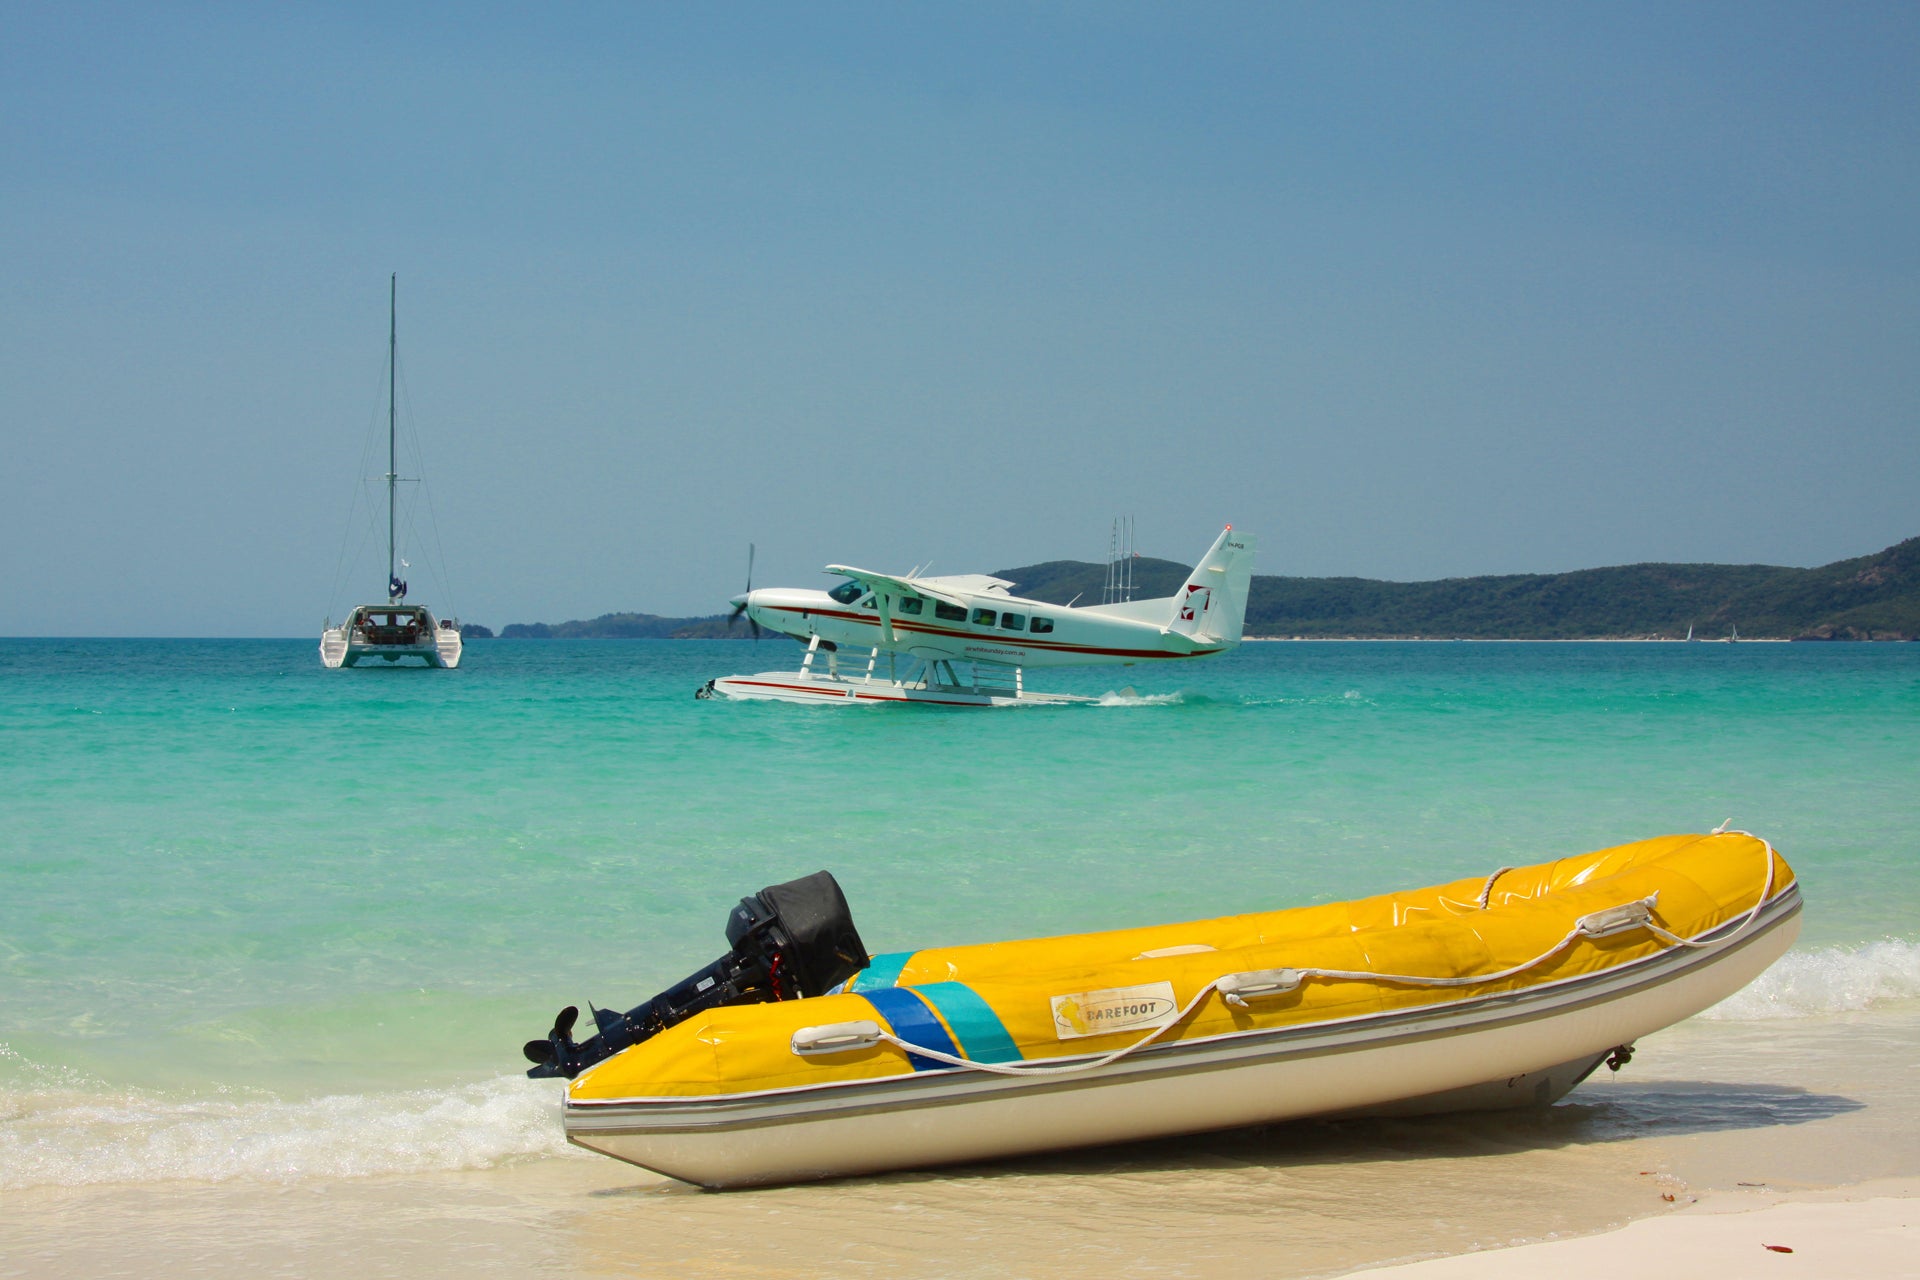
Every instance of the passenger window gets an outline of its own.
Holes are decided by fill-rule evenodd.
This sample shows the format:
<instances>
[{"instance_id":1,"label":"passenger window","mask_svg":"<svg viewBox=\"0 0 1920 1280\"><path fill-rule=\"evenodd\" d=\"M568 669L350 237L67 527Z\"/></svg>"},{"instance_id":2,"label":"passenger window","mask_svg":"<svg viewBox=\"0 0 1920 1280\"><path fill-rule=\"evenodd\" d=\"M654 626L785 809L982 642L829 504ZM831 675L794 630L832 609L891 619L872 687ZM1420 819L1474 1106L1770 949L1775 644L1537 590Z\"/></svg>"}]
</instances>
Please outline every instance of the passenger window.
<instances>
[{"instance_id":1,"label":"passenger window","mask_svg":"<svg viewBox=\"0 0 1920 1280\"><path fill-rule=\"evenodd\" d=\"M996 619L996 610L984 608L977 608L973 611L972 623L977 626L990 627L994 626Z\"/></svg>"},{"instance_id":2,"label":"passenger window","mask_svg":"<svg viewBox=\"0 0 1920 1280\"><path fill-rule=\"evenodd\" d=\"M949 621L964 622L967 616L964 607L941 601L936 601L935 608L935 614L938 619Z\"/></svg>"},{"instance_id":3,"label":"passenger window","mask_svg":"<svg viewBox=\"0 0 1920 1280\"><path fill-rule=\"evenodd\" d=\"M1031 619L1030 631L1037 634L1053 632L1055 626L1052 619L1036 616Z\"/></svg>"},{"instance_id":4,"label":"passenger window","mask_svg":"<svg viewBox=\"0 0 1920 1280\"><path fill-rule=\"evenodd\" d=\"M1025 630L1025 616L1012 613L1003 613L1001 619L1001 627L1007 630L1016 631Z\"/></svg>"},{"instance_id":5,"label":"passenger window","mask_svg":"<svg viewBox=\"0 0 1920 1280\"><path fill-rule=\"evenodd\" d=\"M922 613L923 603L922 598L914 597L901 597L897 603L898 611L903 614L918 615Z\"/></svg>"}]
</instances>

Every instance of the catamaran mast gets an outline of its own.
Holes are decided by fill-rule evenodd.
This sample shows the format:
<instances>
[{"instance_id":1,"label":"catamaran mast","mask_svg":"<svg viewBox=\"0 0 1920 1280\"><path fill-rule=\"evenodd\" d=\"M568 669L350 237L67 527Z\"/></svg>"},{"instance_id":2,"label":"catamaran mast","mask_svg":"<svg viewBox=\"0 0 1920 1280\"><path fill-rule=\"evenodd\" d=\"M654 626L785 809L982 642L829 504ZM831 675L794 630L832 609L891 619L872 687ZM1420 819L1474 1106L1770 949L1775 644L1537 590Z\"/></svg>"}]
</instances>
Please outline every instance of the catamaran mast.
<instances>
[{"instance_id":1,"label":"catamaran mast","mask_svg":"<svg viewBox=\"0 0 1920 1280\"><path fill-rule=\"evenodd\" d=\"M395 386L397 346L396 339L397 311L397 272L390 276L389 428L389 469L387 474L389 519L389 601L394 601L395 567L395 489L397 478L397 466L395 436Z\"/></svg>"}]
</instances>

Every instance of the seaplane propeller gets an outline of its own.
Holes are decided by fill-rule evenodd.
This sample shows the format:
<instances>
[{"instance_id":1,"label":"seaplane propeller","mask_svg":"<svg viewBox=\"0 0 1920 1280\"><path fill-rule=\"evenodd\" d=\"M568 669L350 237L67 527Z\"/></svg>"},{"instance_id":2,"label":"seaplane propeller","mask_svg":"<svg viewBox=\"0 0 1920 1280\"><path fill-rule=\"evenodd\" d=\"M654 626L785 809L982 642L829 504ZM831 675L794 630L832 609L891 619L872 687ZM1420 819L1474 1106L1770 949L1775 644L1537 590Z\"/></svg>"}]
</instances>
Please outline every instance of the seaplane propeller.
<instances>
[{"instance_id":1,"label":"seaplane propeller","mask_svg":"<svg viewBox=\"0 0 1920 1280\"><path fill-rule=\"evenodd\" d=\"M752 590L752 581L755 550L754 544L750 543L749 550L749 559L745 592L732 601L733 609L727 624L729 631L745 612L746 613ZM751 614L747 614L747 620L753 637L756 642L761 636L761 627Z\"/></svg>"}]
</instances>

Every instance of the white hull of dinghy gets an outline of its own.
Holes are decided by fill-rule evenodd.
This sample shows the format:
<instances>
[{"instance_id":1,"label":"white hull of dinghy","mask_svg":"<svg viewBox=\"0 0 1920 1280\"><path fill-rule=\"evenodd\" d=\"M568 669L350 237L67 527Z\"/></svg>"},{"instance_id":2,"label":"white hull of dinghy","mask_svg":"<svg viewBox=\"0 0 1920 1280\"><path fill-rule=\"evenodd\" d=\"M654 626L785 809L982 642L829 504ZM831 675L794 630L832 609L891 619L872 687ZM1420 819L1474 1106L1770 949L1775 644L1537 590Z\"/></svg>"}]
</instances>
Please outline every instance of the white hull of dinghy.
<instances>
[{"instance_id":1,"label":"white hull of dinghy","mask_svg":"<svg viewBox=\"0 0 1920 1280\"><path fill-rule=\"evenodd\" d=\"M754 1185L989 1159L1335 1114L1473 1109L1550 1103L1570 1090L1615 1048L1694 1015L1737 992L1788 949L1798 932L1799 893L1791 887L1768 905L1747 935L1713 950L1678 949L1588 976L1412 1011L1159 1046L1083 1075L1013 1077L956 1069L828 1086L699 1100L662 1098L567 1103L564 1121L570 1142L673 1177L711 1187ZM1707 937L1735 932L1733 923Z\"/></svg>"}]
</instances>

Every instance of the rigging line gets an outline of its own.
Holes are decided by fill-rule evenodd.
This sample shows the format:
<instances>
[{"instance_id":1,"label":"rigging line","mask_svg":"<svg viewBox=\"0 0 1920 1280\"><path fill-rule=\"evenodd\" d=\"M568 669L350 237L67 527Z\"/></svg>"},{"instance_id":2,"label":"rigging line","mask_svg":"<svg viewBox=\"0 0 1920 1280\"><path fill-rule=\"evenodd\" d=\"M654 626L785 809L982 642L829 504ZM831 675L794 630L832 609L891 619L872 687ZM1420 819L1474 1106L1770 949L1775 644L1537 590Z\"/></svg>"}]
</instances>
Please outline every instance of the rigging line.
<instances>
[{"instance_id":1,"label":"rigging line","mask_svg":"<svg viewBox=\"0 0 1920 1280\"><path fill-rule=\"evenodd\" d=\"M328 599L329 617L334 607L338 605L350 564L357 564L366 544L367 537L376 531L374 506L370 499L363 507L361 500L371 482L365 478L365 466L371 460L367 453L363 453L361 475L353 489L348 516L343 528L342 542L331 591ZM350 557L348 549L353 537L356 515L364 514L366 528L362 535L359 547L355 548Z\"/></svg>"},{"instance_id":2,"label":"rigging line","mask_svg":"<svg viewBox=\"0 0 1920 1280\"><path fill-rule=\"evenodd\" d=\"M421 491L427 502L430 530L434 545L434 555L438 562L434 572L446 594L447 609L457 617L458 613L443 546L438 532L437 515L434 507L430 486L423 480L421 484Z\"/></svg>"},{"instance_id":3,"label":"rigging line","mask_svg":"<svg viewBox=\"0 0 1920 1280\"><path fill-rule=\"evenodd\" d=\"M378 534L372 518L372 514L369 510L367 522L359 543L354 549L352 558L354 563L358 562L365 553L369 540ZM329 602L329 611L338 602L335 598ZM348 538L351 534L352 527L351 522L348 527ZM344 539L343 541L343 557L345 553ZM350 615L351 609L345 612ZM336 598L339 593L336 589Z\"/></svg>"},{"instance_id":4,"label":"rigging line","mask_svg":"<svg viewBox=\"0 0 1920 1280\"><path fill-rule=\"evenodd\" d=\"M447 607L442 616L457 616L450 581L446 572L444 550L440 550L436 562L435 549L439 542L437 523L433 510L430 486L423 480L411 482L420 485L406 505L405 531L408 539L406 549L408 554L418 554L422 558L423 566L444 593ZM418 529L419 495L425 496L433 546L427 546ZM423 546L416 553L413 544L417 538Z\"/></svg>"},{"instance_id":5,"label":"rigging line","mask_svg":"<svg viewBox=\"0 0 1920 1280\"><path fill-rule=\"evenodd\" d=\"M425 498L433 547L421 553L427 561L426 567L445 593L449 611L454 612L454 594L443 544L438 531L437 515L428 478L430 472L424 458L424 448L404 363L395 353L397 377L406 440L412 455L420 494ZM416 499L408 505L408 530L410 537L418 534L414 521L418 503Z\"/></svg>"},{"instance_id":6,"label":"rigging line","mask_svg":"<svg viewBox=\"0 0 1920 1280\"><path fill-rule=\"evenodd\" d=\"M365 536L349 562L347 548L352 537L354 516L361 510L361 499L371 482L368 477L377 446L384 433L380 428L388 377L388 353L383 348L374 400L366 415L367 424L363 431L363 448L351 497L349 513L343 531L341 552L328 602L329 612L338 604L350 563L357 564L365 545ZM375 521L374 504L369 497L366 515L370 531Z\"/></svg>"},{"instance_id":7,"label":"rigging line","mask_svg":"<svg viewBox=\"0 0 1920 1280\"><path fill-rule=\"evenodd\" d=\"M360 565L370 541L380 537L377 502L370 496L364 504L357 500L360 495L368 493L376 481L370 478L363 478L356 490L356 498L343 539L343 556L346 540L351 538L353 530L353 515L360 515L364 521L359 542L347 563L351 565ZM335 598L329 601L330 608L338 602L337 597L344 582L344 571L341 583L336 583Z\"/></svg>"},{"instance_id":8,"label":"rigging line","mask_svg":"<svg viewBox=\"0 0 1920 1280\"><path fill-rule=\"evenodd\" d=\"M402 410L400 415L407 446L411 451L413 464L416 471L415 480L427 475L417 424L417 418L411 398L411 392L404 365L396 355L396 367L398 371L399 399Z\"/></svg>"},{"instance_id":9,"label":"rigging line","mask_svg":"<svg viewBox=\"0 0 1920 1280\"><path fill-rule=\"evenodd\" d=\"M353 527L350 517L343 527L343 534L327 605L329 620L337 603L344 581L348 550Z\"/></svg>"},{"instance_id":10,"label":"rigging line","mask_svg":"<svg viewBox=\"0 0 1920 1280\"><path fill-rule=\"evenodd\" d=\"M404 507L403 532L406 540L400 545L405 557L421 556L424 567L431 576L434 572L434 568L426 554L415 549L415 543L419 540L418 519L420 489L411 492Z\"/></svg>"}]
</instances>

